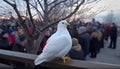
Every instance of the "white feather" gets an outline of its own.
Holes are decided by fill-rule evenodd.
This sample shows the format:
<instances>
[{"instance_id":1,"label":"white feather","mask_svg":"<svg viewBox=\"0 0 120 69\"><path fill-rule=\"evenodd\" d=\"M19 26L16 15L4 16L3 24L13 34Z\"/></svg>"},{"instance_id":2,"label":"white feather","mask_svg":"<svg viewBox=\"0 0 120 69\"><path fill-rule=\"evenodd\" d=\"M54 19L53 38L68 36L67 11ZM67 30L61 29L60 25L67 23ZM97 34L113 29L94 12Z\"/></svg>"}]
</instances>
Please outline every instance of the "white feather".
<instances>
[{"instance_id":1,"label":"white feather","mask_svg":"<svg viewBox=\"0 0 120 69\"><path fill-rule=\"evenodd\" d=\"M67 23L66 21L61 21L58 25L57 32L54 34L49 38L45 47L43 50L43 52L37 57L35 61L35 65L37 65L43 63L43 62L52 60L57 57L62 57L66 55L70 50L72 45L72 42L71 37L67 29L67 26L65 24L61 24L64 23L62 22Z\"/></svg>"}]
</instances>

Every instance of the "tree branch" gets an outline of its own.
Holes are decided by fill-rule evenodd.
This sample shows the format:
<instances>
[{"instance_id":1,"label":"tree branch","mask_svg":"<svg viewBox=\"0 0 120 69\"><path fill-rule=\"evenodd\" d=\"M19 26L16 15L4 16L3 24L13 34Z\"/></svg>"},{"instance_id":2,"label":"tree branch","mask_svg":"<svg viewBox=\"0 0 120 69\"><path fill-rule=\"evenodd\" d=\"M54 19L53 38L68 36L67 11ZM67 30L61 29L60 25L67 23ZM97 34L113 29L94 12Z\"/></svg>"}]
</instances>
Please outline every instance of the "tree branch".
<instances>
[{"instance_id":1,"label":"tree branch","mask_svg":"<svg viewBox=\"0 0 120 69\"><path fill-rule=\"evenodd\" d=\"M41 15L42 19L43 17L42 13L38 10L39 9L30 3L30 4L34 9L35 7L35 10Z\"/></svg>"},{"instance_id":2,"label":"tree branch","mask_svg":"<svg viewBox=\"0 0 120 69\"><path fill-rule=\"evenodd\" d=\"M45 12L45 11L40 1L38 0L37 0L43 12Z\"/></svg>"},{"instance_id":3,"label":"tree branch","mask_svg":"<svg viewBox=\"0 0 120 69\"><path fill-rule=\"evenodd\" d=\"M50 18L54 16L54 17L57 17L60 12L61 14L61 11L65 12L62 10L61 10L64 6L62 7L54 7L56 8L52 10L51 13L48 14L50 14L49 17ZM61 8L61 9L60 10L60 8ZM58 18L56 18L56 19L57 19Z\"/></svg>"},{"instance_id":4,"label":"tree branch","mask_svg":"<svg viewBox=\"0 0 120 69\"><path fill-rule=\"evenodd\" d=\"M62 20L66 19L70 17L75 13L77 12L79 8L85 1L86 0L82 0L80 4L77 5L74 11L69 14L69 15L62 19Z\"/></svg>"},{"instance_id":5,"label":"tree branch","mask_svg":"<svg viewBox=\"0 0 120 69\"><path fill-rule=\"evenodd\" d=\"M87 1L86 5L87 4L89 4L95 2L97 3L98 2L102 0L94 0L89 2Z\"/></svg>"},{"instance_id":6,"label":"tree branch","mask_svg":"<svg viewBox=\"0 0 120 69\"><path fill-rule=\"evenodd\" d=\"M68 0L64 0L62 1L61 1L57 3L48 10L48 13L55 7L60 4L67 1Z\"/></svg>"},{"instance_id":7,"label":"tree branch","mask_svg":"<svg viewBox=\"0 0 120 69\"><path fill-rule=\"evenodd\" d=\"M17 15L19 20L19 24L24 28L24 32L27 33L28 33L29 37L30 35L28 29L26 25L19 12L17 8L16 4L13 4L6 0L3 0L3 1L11 6L12 6L12 7L15 11Z\"/></svg>"},{"instance_id":8,"label":"tree branch","mask_svg":"<svg viewBox=\"0 0 120 69\"><path fill-rule=\"evenodd\" d=\"M76 12L77 12L77 11L81 5L86 1L84 0L82 0L80 4L77 6L76 7L74 11L69 14L69 15L64 18L58 20L54 22L48 23L50 24L46 26L40 31L43 32L38 38L35 46L36 46L36 50L35 48L33 52L35 54L37 54L37 52L38 52L41 41L43 39L45 30L51 26L57 23L62 20L64 20L70 17Z\"/></svg>"},{"instance_id":9,"label":"tree branch","mask_svg":"<svg viewBox=\"0 0 120 69\"><path fill-rule=\"evenodd\" d=\"M2 0L13 7L14 6L16 5L11 3L7 0Z\"/></svg>"},{"instance_id":10,"label":"tree branch","mask_svg":"<svg viewBox=\"0 0 120 69\"><path fill-rule=\"evenodd\" d=\"M82 0L80 4L77 6L76 7L74 11L69 14L69 15L64 18L63 18L51 23L42 29L41 32L42 32L46 29L55 24L62 20L64 20L70 17L75 13L77 12L79 8L85 1L86 0Z\"/></svg>"},{"instance_id":11,"label":"tree branch","mask_svg":"<svg viewBox=\"0 0 120 69\"><path fill-rule=\"evenodd\" d=\"M59 0L54 0L54 1L47 5L49 5L49 6L53 4Z\"/></svg>"},{"instance_id":12,"label":"tree branch","mask_svg":"<svg viewBox=\"0 0 120 69\"><path fill-rule=\"evenodd\" d=\"M33 26L33 29L37 28L36 27L33 21L33 19L30 8L29 4L29 0L24 0L26 1L28 13L30 17L31 22Z\"/></svg>"}]
</instances>

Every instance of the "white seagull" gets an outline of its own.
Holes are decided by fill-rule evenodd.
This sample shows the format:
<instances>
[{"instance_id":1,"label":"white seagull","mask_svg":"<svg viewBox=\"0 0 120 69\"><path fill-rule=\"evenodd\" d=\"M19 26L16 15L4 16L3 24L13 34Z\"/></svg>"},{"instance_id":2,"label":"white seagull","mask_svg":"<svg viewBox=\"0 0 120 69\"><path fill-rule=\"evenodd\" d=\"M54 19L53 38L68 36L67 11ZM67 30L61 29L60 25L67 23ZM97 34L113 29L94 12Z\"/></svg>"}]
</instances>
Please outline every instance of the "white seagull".
<instances>
[{"instance_id":1,"label":"white seagull","mask_svg":"<svg viewBox=\"0 0 120 69\"><path fill-rule=\"evenodd\" d=\"M72 40L70 35L67 29L67 26L70 25L66 20L63 20L58 23L58 24L56 33L51 36L47 41L47 43L42 52L36 59L34 62L36 66L37 65L38 65L46 61L50 61L56 58L62 58L66 56L66 55L70 50L72 46Z\"/></svg>"}]
</instances>

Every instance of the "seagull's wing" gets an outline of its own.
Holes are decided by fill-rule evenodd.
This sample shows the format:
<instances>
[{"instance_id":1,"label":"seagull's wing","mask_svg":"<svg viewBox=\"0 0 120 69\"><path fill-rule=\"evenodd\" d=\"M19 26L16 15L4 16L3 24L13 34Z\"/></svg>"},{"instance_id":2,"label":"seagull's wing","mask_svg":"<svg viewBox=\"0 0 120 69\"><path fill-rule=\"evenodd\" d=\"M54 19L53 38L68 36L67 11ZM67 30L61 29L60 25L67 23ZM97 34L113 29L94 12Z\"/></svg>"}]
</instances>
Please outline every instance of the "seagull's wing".
<instances>
[{"instance_id":1,"label":"seagull's wing","mask_svg":"<svg viewBox=\"0 0 120 69\"><path fill-rule=\"evenodd\" d=\"M42 62L51 60L57 57L56 55L60 52L65 48L66 48L68 43L69 43L69 38L68 40L67 36L63 35L61 36L59 36L52 38L49 39L49 43L48 41L44 49L43 48L43 52L39 55L35 61L35 65L41 64Z\"/></svg>"}]
</instances>

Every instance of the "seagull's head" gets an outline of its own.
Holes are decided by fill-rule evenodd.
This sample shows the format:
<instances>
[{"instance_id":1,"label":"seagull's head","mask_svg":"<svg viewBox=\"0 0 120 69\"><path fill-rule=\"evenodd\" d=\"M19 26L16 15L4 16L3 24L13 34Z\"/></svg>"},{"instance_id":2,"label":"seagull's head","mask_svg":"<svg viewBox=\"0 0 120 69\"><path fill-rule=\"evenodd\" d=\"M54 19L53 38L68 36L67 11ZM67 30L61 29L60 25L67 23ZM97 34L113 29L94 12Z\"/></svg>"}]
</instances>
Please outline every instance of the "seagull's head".
<instances>
[{"instance_id":1,"label":"seagull's head","mask_svg":"<svg viewBox=\"0 0 120 69\"><path fill-rule=\"evenodd\" d=\"M63 20L58 23L58 27L66 27L70 25L66 20Z\"/></svg>"}]
</instances>

